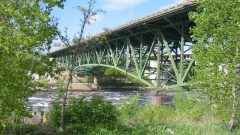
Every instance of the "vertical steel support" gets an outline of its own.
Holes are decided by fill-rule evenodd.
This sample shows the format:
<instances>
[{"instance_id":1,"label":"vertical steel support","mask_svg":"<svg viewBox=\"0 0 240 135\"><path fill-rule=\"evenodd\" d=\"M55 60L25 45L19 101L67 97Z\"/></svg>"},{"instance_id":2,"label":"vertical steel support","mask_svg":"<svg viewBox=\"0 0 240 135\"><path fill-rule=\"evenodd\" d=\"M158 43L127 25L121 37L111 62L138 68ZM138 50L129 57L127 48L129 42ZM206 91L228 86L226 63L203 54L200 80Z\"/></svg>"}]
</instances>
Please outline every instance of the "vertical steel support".
<instances>
[{"instance_id":1,"label":"vertical steel support","mask_svg":"<svg viewBox=\"0 0 240 135\"><path fill-rule=\"evenodd\" d=\"M109 42L107 40L107 44L109 48L111 59L112 57L113 65L116 66L117 66L117 61L115 56L118 54L114 54L113 49L112 51L111 46Z\"/></svg>"},{"instance_id":2,"label":"vertical steel support","mask_svg":"<svg viewBox=\"0 0 240 135\"><path fill-rule=\"evenodd\" d=\"M117 65L118 65L122 56L124 51L125 45L126 42L124 42L123 46L120 52L119 56L117 60Z\"/></svg>"},{"instance_id":3,"label":"vertical steel support","mask_svg":"<svg viewBox=\"0 0 240 135\"><path fill-rule=\"evenodd\" d=\"M69 60L68 59L68 55L66 55L66 62L67 66L68 66ZM68 67L67 67L67 68L68 68Z\"/></svg>"},{"instance_id":4,"label":"vertical steel support","mask_svg":"<svg viewBox=\"0 0 240 135\"><path fill-rule=\"evenodd\" d=\"M86 55L87 63L88 65L90 62L90 56L88 51Z\"/></svg>"},{"instance_id":5,"label":"vertical steel support","mask_svg":"<svg viewBox=\"0 0 240 135\"><path fill-rule=\"evenodd\" d=\"M79 54L78 57L78 62L80 66L82 63L82 58Z\"/></svg>"},{"instance_id":6,"label":"vertical steel support","mask_svg":"<svg viewBox=\"0 0 240 135\"><path fill-rule=\"evenodd\" d=\"M188 66L184 71L183 67L183 63L187 61L184 61L184 47L185 45L184 36L185 38L184 33L185 35L184 30L184 26L182 26L182 32L183 30L182 34L183 33L181 40L181 44L183 49L182 50L182 57L181 55L182 63L181 61L182 65L182 70L181 68L182 72L182 82L184 82L192 66L194 62L192 59L188 65Z\"/></svg>"},{"instance_id":7,"label":"vertical steel support","mask_svg":"<svg viewBox=\"0 0 240 135\"><path fill-rule=\"evenodd\" d=\"M152 42L151 49L150 47L149 53L145 61L144 65L142 69L141 76L143 76L147 65L149 61L149 59L154 48L155 44L155 41L157 36L156 34Z\"/></svg>"},{"instance_id":8,"label":"vertical steel support","mask_svg":"<svg viewBox=\"0 0 240 135\"><path fill-rule=\"evenodd\" d=\"M97 63L100 64L101 64L101 60L99 55L96 49L95 48L95 52Z\"/></svg>"},{"instance_id":9,"label":"vertical steel support","mask_svg":"<svg viewBox=\"0 0 240 135\"><path fill-rule=\"evenodd\" d=\"M161 71L160 73L161 60L160 62L161 56L161 46L160 37L159 30L157 34L158 36L157 41L158 39L157 43L158 41L157 46L157 74L156 83L156 87L159 87L160 85L160 79Z\"/></svg>"},{"instance_id":10,"label":"vertical steel support","mask_svg":"<svg viewBox=\"0 0 240 135\"><path fill-rule=\"evenodd\" d=\"M161 36L164 43L164 45L165 47L169 58L172 66L177 79L177 83L181 78L179 75L176 64L174 61L174 60L169 47L168 44L167 40L165 36L161 30L160 32Z\"/></svg>"},{"instance_id":11,"label":"vertical steel support","mask_svg":"<svg viewBox=\"0 0 240 135\"><path fill-rule=\"evenodd\" d=\"M128 44L129 48L130 46L131 54L132 58L134 62L135 68L139 78L141 78L141 74L139 70L139 68L136 57L135 52L135 51L129 38L127 38Z\"/></svg>"},{"instance_id":12,"label":"vertical steel support","mask_svg":"<svg viewBox=\"0 0 240 135\"><path fill-rule=\"evenodd\" d=\"M106 62L106 64L109 65L110 63L110 58L111 60L109 49L110 48L106 49L107 51L107 53L106 58L104 55Z\"/></svg>"},{"instance_id":13,"label":"vertical steel support","mask_svg":"<svg viewBox=\"0 0 240 135\"><path fill-rule=\"evenodd\" d=\"M78 57L76 55L76 63L75 63L77 67L79 65L78 61Z\"/></svg>"},{"instance_id":14,"label":"vertical steel support","mask_svg":"<svg viewBox=\"0 0 240 135\"><path fill-rule=\"evenodd\" d=\"M143 71L142 67L143 67L142 63L143 65L143 51L142 53L143 49L143 35L141 34L140 42L139 53L139 68L141 73ZM142 78L142 75L140 75L140 78Z\"/></svg>"},{"instance_id":15,"label":"vertical steel support","mask_svg":"<svg viewBox=\"0 0 240 135\"><path fill-rule=\"evenodd\" d=\"M183 75L183 70L184 56L184 43L185 45L184 41L185 43L184 38L185 37L181 36L180 50L180 61L179 65L180 63L179 67L180 73L179 73L181 77L181 80L179 80L180 82L179 83L183 84L183 81L185 80L182 80L183 78L182 79Z\"/></svg>"},{"instance_id":16,"label":"vertical steel support","mask_svg":"<svg viewBox=\"0 0 240 135\"><path fill-rule=\"evenodd\" d=\"M129 46L127 44L127 48L126 52L127 50L126 55L126 73L130 64L130 57Z\"/></svg>"}]
</instances>

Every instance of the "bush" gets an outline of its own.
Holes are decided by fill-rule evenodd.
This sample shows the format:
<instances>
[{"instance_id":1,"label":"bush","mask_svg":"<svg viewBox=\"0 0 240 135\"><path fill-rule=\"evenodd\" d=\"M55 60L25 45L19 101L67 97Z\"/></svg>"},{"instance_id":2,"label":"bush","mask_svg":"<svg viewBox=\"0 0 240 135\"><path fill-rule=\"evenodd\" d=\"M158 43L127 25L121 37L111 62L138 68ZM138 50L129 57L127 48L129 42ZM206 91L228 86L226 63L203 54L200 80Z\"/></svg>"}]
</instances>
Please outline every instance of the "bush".
<instances>
[{"instance_id":1,"label":"bush","mask_svg":"<svg viewBox=\"0 0 240 135\"><path fill-rule=\"evenodd\" d=\"M48 87L49 83L48 79L43 79L39 80L39 87L44 87L44 88Z\"/></svg>"},{"instance_id":2,"label":"bush","mask_svg":"<svg viewBox=\"0 0 240 135\"><path fill-rule=\"evenodd\" d=\"M92 75L85 75L83 82L86 83L93 83L94 81L94 79Z\"/></svg>"},{"instance_id":3,"label":"bush","mask_svg":"<svg viewBox=\"0 0 240 135\"><path fill-rule=\"evenodd\" d=\"M109 77L120 78L125 78L126 76L126 74L122 73L122 72L112 68L106 68L104 72L104 75Z\"/></svg>"},{"instance_id":4,"label":"bush","mask_svg":"<svg viewBox=\"0 0 240 135\"><path fill-rule=\"evenodd\" d=\"M4 133L4 134L19 135L24 135L28 134L33 135L60 135L60 134L57 129L57 128L54 127L50 125L46 125L42 124L41 125L35 124L37 125L20 124L11 124L13 125L8 125L5 130Z\"/></svg>"},{"instance_id":5,"label":"bush","mask_svg":"<svg viewBox=\"0 0 240 135\"><path fill-rule=\"evenodd\" d=\"M117 108L120 114L119 116L119 120L122 124L126 124L127 125L133 123L132 119L134 115L140 111L141 107L138 103L138 96L133 96L135 97L129 97L123 98L125 99L121 102L117 104Z\"/></svg>"},{"instance_id":6,"label":"bush","mask_svg":"<svg viewBox=\"0 0 240 135\"><path fill-rule=\"evenodd\" d=\"M117 85L121 86L125 84L125 85L129 85L130 83L130 85L143 87L147 85L143 83L139 80L130 76L126 73L113 68L105 68L104 72L99 74L98 73L97 80L98 78L98 83L104 85ZM137 74L136 72L132 74Z\"/></svg>"},{"instance_id":7,"label":"bush","mask_svg":"<svg viewBox=\"0 0 240 135\"><path fill-rule=\"evenodd\" d=\"M154 106L150 104L146 104L134 117L133 120L134 118L135 123L142 123L146 124L155 123L169 123L173 115L174 111L172 107L164 106Z\"/></svg>"},{"instance_id":8,"label":"bush","mask_svg":"<svg viewBox=\"0 0 240 135\"><path fill-rule=\"evenodd\" d=\"M101 127L109 129L114 128L117 123L117 116L118 114L116 108L111 103L111 102L104 100L103 97L98 96L94 96L89 101L84 98L86 97L76 98L71 98L65 112L65 119L66 131L69 133L86 133L97 127ZM59 104L60 103L55 102L54 104L53 102L53 107L49 114L49 122L54 125L58 127L60 126L60 116L61 108Z\"/></svg>"},{"instance_id":9,"label":"bush","mask_svg":"<svg viewBox=\"0 0 240 135\"><path fill-rule=\"evenodd\" d=\"M177 94L175 96L173 102L174 107L175 105L175 113L178 117L177 118L183 119L181 118L186 118L190 120L199 120L204 114L208 110L210 110L209 105L207 101L206 97L200 97L196 94L198 93L193 93L193 95L190 91L187 95L184 91L180 90L179 90Z\"/></svg>"}]
</instances>

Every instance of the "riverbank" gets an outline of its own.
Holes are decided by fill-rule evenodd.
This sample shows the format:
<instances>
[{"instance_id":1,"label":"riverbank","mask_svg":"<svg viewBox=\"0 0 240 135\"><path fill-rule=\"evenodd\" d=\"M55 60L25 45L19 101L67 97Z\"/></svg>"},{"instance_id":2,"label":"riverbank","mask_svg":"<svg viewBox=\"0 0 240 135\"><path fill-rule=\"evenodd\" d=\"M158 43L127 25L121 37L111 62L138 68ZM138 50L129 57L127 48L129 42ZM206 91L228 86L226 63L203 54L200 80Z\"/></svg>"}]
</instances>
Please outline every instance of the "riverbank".
<instances>
[{"instance_id":1,"label":"riverbank","mask_svg":"<svg viewBox=\"0 0 240 135\"><path fill-rule=\"evenodd\" d=\"M138 103L137 97L127 98L117 104L113 105L104 99L84 100L78 98L69 103L66 114L66 134L91 134L89 135L97 134L120 135L124 134L129 135L138 135L142 134L149 135L217 135L239 135L240 131L240 127L237 127L231 131L227 129L226 124L208 104L203 100L196 102L196 99L192 98L186 98L182 93L176 95L171 106L154 106L150 104L146 104L143 106ZM60 114L58 108L60 104L55 104L55 106L48 117L48 121L44 124L28 125L14 125L14 129L9 125L7 129L16 134L42 134L57 135L63 134L58 131L59 125L58 124ZM112 126L108 126L110 122Z\"/></svg>"}]
</instances>

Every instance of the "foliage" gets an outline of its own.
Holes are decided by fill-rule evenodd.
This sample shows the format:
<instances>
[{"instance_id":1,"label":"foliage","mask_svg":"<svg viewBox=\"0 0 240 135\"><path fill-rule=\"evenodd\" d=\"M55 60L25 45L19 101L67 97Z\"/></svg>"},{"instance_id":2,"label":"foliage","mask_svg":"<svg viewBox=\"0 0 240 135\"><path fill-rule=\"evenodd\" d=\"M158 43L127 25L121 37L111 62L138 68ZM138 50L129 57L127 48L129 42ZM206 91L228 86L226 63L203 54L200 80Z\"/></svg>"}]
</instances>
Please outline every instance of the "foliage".
<instances>
[{"instance_id":1,"label":"foliage","mask_svg":"<svg viewBox=\"0 0 240 135\"><path fill-rule=\"evenodd\" d=\"M238 132L237 130L233 132L228 131L223 125L204 125L204 127L201 127L197 125L187 125L180 123L176 124L172 123L171 124L159 123L152 123L150 124L137 124L132 127L126 134L137 135L142 134L151 135L155 134L160 135L223 135L221 134L228 135L233 135L238 134Z\"/></svg>"},{"instance_id":2,"label":"foliage","mask_svg":"<svg viewBox=\"0 0 240 135\"><path fill-rule=\"evenodd\" d=\"M119 118L119 119L122 124L126 124L127 125L132 123L132 117L139 111L141 107L138 103L138 96L133 96L135 97L128 97L124 98L124 100L122 102L118 103L117 108L120 113Z\"/></svg>"},{"instance_id":3,"label":"foliage","mask_svg":"<svg viewBox=\"0 0 240 135\"><path fill-rule=\"evenodd\" d=\"M94 81L94 79L92 75L85 75L83 82L84 83L93 83Z\"/></svg>"},{"instance_id":4,"label":"foliage","mask_svg":"<svg viewBox=\"0 0 240 135\"><path fill-rule=\"evenodd\" d=\"M181 117L186 118L189 120L199 120L204 114L207 110L211 110L211 108L209 106L208 100L205 98L207 97L200 94L199 95L196 91L194 92L190 91L186 92L186 91L179 90L177 94L174 97L173 104L175 108L175 116L176 114L179 118ZM200 95L202 96L197 96Z\"/></svg>"},{"instance_id":5,"label":"foliage","mask_svg":"<svg viewBox=\"0 0 240 135\"><path fill-rule=\"evenodd\" d=\"M112 102L106 101L102 98L104 97L95 96L93 97L92 97L90 101L86 100L84 97L78 98L71 98L66 109L65 116L66 131L73 133L74 132L87 132L87 131L96 127L101 127L109 129L109 128L113 128L117 121L117 116L118 114L116 108L110 103ZM53 107L49 115L49 122L56 126L60 126L60 121L59 121L61 106L57 102L53 104Z\"/></svg>"},{"instance_id":6,"label":"foliage","mask_svg":"<svg viewBox=\"0 0 240 135\"><path fill-rule=\"evenodd\" d=\"M69 135L85 134L88 135L138 135L142 134L147 135L155 135L153 134L160 135L204 135L208 134L215 135L239 135L240 127L238 127L234 130L232 132L228 131L224 125L218 124L206 124L202 126L200 125L185 125L180 123L178 124L154 123L151 123L147 124L135 124L131 126L125 127L127 126L119 126L113 129L103 128L105 127L99 127L93 128L87 132L85 130L79 131L80 130L76 131L76 127L70 129L74 130L66 133ZM14 124L16 125L11 125L7 127L4 133L6 134L21 135L27 134L36 135L61 135L57 129L57 128L50 125L34 125Z\"/></svg>"},{"instance_id":7,"label":"foliage","mask_svg":"<svg viewBox=\"0 0 240 135\"><path fill-rule=\"evenodd\" d=\"M56 92L55 90L56 94L57 99L55 100L60 100L63 96L65 89L65 84L66 86L65 79L66 78L60 78L62 79L57 79L55 86L56 84Z\"/></svg>"},{"instance_id":8,"label":"foliage","mask_svg":"<svg viewBox=\"0 0 240 135\"><path fill-rule=\"evenodd\" d=\"M0 59L0 89L0 127L5 125L7 125L3 123L10 123L15 121L22 116L26 114L25 112L26 108L25 102L29 96L33 94L36 84L33 80L31 76L32 74L37 73L50 72L51 75L55 61L49 59L48 55L43 55L44 51L49 49L50 45L56 34L55 25L50 15L52 8L57 6L62 7L63 0L43 0L45 1L33 0L29 1L29 0L20 1L12 0L1 0L0 9ZM46 5L43 8L42 4Z\"/></svg>"},{"instance_id":9,"label":"foliage","mask_svg":"<svg viewBox=\"0 0 240 135\"><path fill-rule=\"evenodd\" d=\"M57 129L57 128L50 125L46 125L44 124L40 125L34 124L36 125L20 124L12 124L7 126L4 132L4 134L19 135L24 135L28 134L35 135L60 135L60 134Z\"/></svg>"},{"instance_id":10,"label":"foliage","mask_svg":"<svg viewBox=\"0 0 240 135\"><path fill-rule=\"evenodd\" d=\"M104 72L104 75L118 78L118 77L122 78L127 76L123 73L115 69L111 68L106 68Z\"/></svg>"},{"instance_id":11,"label":"foliage","mask_svg":"<svg viewBox=\"0 0 240 135\"><path fill-rule=\"evenodd\" d=\"M104 68L102 67L81 67L77 68L77 74L84 75L93 75L102 74L104 71L103 72Z\"/></svg>"},{"instance_id":12,"label":"foliage","mask_svg":"<svg viewBox=\"0 0 240 135\"><path fill-rule=\"evenodd\" d=\"M107 85L119 85L123 86L123 84L129 85L131 82L131 85L138 86L147 86L140 81L134 78L130 77L125 73L116 69L112 68L103 68L97 67L98 69L95 68L94 70L98 70L99 72L97 74L98 83L100 84Z\"/></svg>"},{"instance_id":13,"label":"foliage","mask_svg":"<svg viewBox=\"0 0 240 135\"><path fill-rule=\"evenodd\" d=\"M115 69L111 68L107 68L97 67L97 70L96 68L94 69L102 72L98 72L97 76L98 84L103 85L124 85L122 84L126 83L126 75L119 71Z\"/></svg>"},{"instance_id":14,"label":"foliage","mask_svg":"<svg viewBox=\"0 0 240 135\"><path fill-rule=\"evenodd\" d=\"M206 96L202 96L201 93L196 93L192 94L191 92L187 93L180 90L174 97L173 105L167 106L161 106L145 105L137 109L133 109L133 112L131 112L131 108L138 108L140 104L136 104L133 102L129 107L126 101L135 99L135 97L131 99L125 100L121 103L119 110L120 113L119 118L121 123L125 125L125 127L121 127L121 129L114 129L120 134L149 134L149 135L153 134L172 135L170 134L179 135L193 135L191 134L201 135L210 134L217 135L221 134L232 135L238 134L240 128L238 127L231 132L227 130L226 126L216 117L215 113L207 103L208 103ZM123 108L123 110L120 109Z\"/></svg>"},{"instance_id":15,"label":"foliage","mask_svg":"<svg viewBox=\"0 0 240 135\"><path fill-rule=\"evenodd\" d=\"M150 105L140 106L136 101L136 96L131 98L129 97L117 106L117 112L114 113L114 120L108 117L110 123L106 124L105 122L108 121L103 115L99 114L99 110L104 113L105 116L110 116L106 112L111 109L105 107L104 111L95 103L103 102L102 98L98 97L94 100L94 105L88 105L93 101L88 101L84 98L74 99L74 107L71 102L70 105L73 109L67 108L66 116L66 120L68 120L66 124L66 134L73 135L79 134L94 135L104 134L111 135L138 135L140 134L151 135L155 134L160 135L206 135L204 134L218 135L222 134L227 135L239 135L240 127L236 127L235 129L231 131L227 130L226 126L214 116L214 113L208 108L202 109L206 106L205 101L201 102L203 100L197 100L188 95L187 97L183 92L179 92L175 97L174 102L174 106L156 106ZM39 125L32 125L16 124L7 126L4 133L21 134L48 134L55 135L62 134L57 131L60 123L59 119L60 113L60 105L56 103L53 107L54 107L50 114L50 120L47 124ZM193 115L196 110L202 110L202 115ZM126 119L122 119L124 114ZM80 107L82 111L78 111ZM119 118L118 122L115 118ZM102 124L102 120L106 121ZM92 110L93 113L87 110ZM96 115L98 117L91 117ZM83 121L78 121L81 119ZM133 111L130 109L133 108ZM111 126L109 126L111 122ZM85 105L82 104L89 104Z\"/></svg>"},{"instance_id":16,"label":"foliage","mask_svg":"<svg viewBox=\"0 0 240 135\"><path fill-rule=\"evenodd\" d=\"M210 99L211 105L215 106L216 110L221 110L226 113L222 118L230 119L230 113L235 111L231 111L231 107L238 104L234 104L234 99L236 102L236 94L233 90L239 88L239 65L240 58L239 51L240 45L239 41L240 33L240 15L239 0L224 0L218 1L200 0L196 0L199 4L198 11L190 14L190 18L196 23L196 26L192 28L193 36L192 36L196 41L196 45L193 46L193 57L196 62L195 72L196 74L194 78L193 82L200 82L194 86L199 89L200 89L207 94Z\"/></svg>"},{"instance_id":17,"label":"foliage","mask_svg":"<svg viewBox=\"0 0 240 135\"><path fill-rule=\"evenodd\" d=\"M161 122L165 122L166 125L169 121L170 123L170 118L172 117L174 113L173 108L166 106L154 106L150 104L146 104L133 118L135 122L135 123L142 124L152 124Z\"/></svg>"},{"instance_id":18,"label":"foliage","mask_svg":"<svg viewBox=\"0 0 240 135\"><path fill-rule=\"evenodd\" d=\"M38 86L40 87L44 87L44 88L48 87L49 83L48 79L44 78L44 79L39 80L39 82Z\"/></svg>"},{"instance_id":19,"label":"foliage","mask_svg":"<svg viewBox=\"0 0 240 135\"><path fill-rule=\"evenodd\" d=\"M150 124L162 122L167 122L169 119L174 113L173 108L168 106L155 106L150 104L146 104L143 106L138 103L138 95L131 97L127 97L121 102L117 104L117 107L120 114L119 115L119 121L124 125L144 124Z\"/></svg>"}]
</instances>

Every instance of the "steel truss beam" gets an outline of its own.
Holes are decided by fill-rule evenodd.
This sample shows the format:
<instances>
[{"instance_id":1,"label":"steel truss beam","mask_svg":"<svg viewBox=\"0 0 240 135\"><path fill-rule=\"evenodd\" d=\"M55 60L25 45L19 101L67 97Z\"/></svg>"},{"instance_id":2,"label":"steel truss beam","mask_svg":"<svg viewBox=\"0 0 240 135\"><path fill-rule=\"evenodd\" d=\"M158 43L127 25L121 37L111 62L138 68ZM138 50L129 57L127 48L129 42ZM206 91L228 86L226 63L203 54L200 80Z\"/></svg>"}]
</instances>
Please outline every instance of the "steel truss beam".
<instances>
[{"instance_id":1,"label":"steel truss beam","mask_svg":"<svg viewBox=\"0 0 240 135\"><path fill-rule=\"evenodd\" d=\"M148 29L142 32L134 33L134 31L129 31L131 35L116 38L112 39L108 39L98 47L92 47L93 45L88 49L82 52L77 56L77 60L76 69L77 70L81 67L98 66L102 66L116 69L138 80L152 88L156 90L161 90L170 89L178 87L186 86L186 81L189 73L193 64L193 60L187 60L185 57L186 53L189 52L189 46L185 44L185 39L190 39L185 32L183 25L180 26L175 23L173 24L170 20L166 18L166 19L179 35L180 39L174 39L180 42L170 42L168 37L166 37L167 29L159 26L158 29ZM57 60L62 63L67 63L70 57L65 54L57 57ZM182 30L178 29L182 26Z\"/></svg>"}]
</instances>

